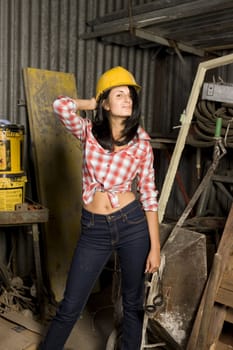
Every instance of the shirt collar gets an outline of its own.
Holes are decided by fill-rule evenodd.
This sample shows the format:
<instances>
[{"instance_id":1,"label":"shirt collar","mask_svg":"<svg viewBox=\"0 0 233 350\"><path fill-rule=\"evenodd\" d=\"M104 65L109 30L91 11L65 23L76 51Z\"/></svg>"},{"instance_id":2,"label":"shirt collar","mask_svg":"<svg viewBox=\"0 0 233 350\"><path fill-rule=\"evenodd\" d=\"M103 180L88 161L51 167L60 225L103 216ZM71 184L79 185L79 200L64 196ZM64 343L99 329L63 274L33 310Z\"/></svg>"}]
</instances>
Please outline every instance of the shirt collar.
<instances>
[{"instance_id":1,"label":"shirt collar","mask_svg":"<svg viewBox=\"0 0 233 350\"><path fill-rule=\"evenodd\" d=\"M137 134L138 132L138 138L142 140L149 140L151 139L148 133L140 126L138 128Z\"/></svg>"}]
</instances>

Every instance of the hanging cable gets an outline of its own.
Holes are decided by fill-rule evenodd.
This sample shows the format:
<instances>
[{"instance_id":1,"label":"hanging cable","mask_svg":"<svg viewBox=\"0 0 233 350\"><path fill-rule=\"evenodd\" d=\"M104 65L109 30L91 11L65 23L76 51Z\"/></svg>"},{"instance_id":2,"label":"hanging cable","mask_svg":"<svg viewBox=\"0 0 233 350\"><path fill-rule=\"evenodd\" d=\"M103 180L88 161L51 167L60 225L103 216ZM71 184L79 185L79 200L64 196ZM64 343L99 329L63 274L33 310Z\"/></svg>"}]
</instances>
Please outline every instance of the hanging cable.
<instances>
[{"instance_id":1,"label":"hanging cable","mask_svg":"<svg viewBox=\"0 0 233 350\"><path fill-rule=\"evenodd\" d=\"M194 113L194 118L193 122L192 127L188 136L188 142L194 146L207 147L214 145L214 138L217 119L220 118L222 119L221 137L222 137L225 147L233 147L233 105L231 104L217 102L215 101L202 100L197 103Z\"/></svg>"}]
</instances>

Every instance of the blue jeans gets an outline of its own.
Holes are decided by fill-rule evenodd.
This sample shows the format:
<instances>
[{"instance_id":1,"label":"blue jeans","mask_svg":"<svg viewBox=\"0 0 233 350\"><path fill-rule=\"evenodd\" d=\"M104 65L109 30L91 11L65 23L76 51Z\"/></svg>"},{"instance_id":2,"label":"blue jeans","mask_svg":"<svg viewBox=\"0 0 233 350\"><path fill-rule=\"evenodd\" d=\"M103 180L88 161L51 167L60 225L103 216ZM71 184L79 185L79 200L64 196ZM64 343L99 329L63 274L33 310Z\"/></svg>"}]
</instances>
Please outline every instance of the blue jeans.
<instances>
[{"instance_id":1,"label":"blue jeans","mask_svg":"<svg viewBox=\"0 0 233 350\"><path fill-rule=\"evenodd\" d=\"M122 337L121 350L140 350L143 316L143 307L144 273L146 260L150 244L147 222L144 211L138 201L136 200L111 215L104 215L94 214L83 209L81 222L82 230L78 244L75 250L71 266L63 299L54 318L51 323L43 343L40 348L42 350L62 350L65 343L74 325L78 319L86 304L93 287L100 274L115 249L117 251L121 270L122 286L123 319L122 322Z\"/></svg>"}]
</instances>

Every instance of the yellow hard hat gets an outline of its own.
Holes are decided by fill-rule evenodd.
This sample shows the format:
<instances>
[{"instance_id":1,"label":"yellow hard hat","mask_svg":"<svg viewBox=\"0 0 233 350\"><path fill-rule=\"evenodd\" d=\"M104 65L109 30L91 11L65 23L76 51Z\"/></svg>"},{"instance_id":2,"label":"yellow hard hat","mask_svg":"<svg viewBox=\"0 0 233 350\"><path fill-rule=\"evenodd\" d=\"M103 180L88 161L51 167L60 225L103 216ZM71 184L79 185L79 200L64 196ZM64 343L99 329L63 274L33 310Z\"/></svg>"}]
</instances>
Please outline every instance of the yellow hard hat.
<instances>
[{"instance_id":1,"label":"yellow hard hat","mask_svg":"<svg viewBox=\"0 0 233 350\"><path fill-rule=\"evenodd\" d=\"M105 72L99 79L97 83L96 90L96 100L98 101L99 98L102 93L109 89L113 87L125 85L130 86L132 86L136 88L136 90L140 90L141 87L137 84L135 80L133 75L127 70L121 66L117 66Z\"/></svg>"}]
</instances>

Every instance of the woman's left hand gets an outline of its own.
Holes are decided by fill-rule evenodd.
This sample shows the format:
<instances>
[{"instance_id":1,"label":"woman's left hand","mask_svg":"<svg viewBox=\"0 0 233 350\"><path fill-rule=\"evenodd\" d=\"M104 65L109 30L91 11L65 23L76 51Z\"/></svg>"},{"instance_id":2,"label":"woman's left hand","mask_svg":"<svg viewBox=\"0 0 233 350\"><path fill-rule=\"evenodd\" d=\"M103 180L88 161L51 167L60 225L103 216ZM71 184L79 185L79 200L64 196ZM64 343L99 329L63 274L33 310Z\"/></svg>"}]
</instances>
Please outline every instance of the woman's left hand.
<instances>
[{"instance_id":1,"label":"woman's left hand","mask_svg":"<svg viewBox=\"0 0 233 350\"><path fill-rule=\"evenodd\" d=\"M160 251L154 250L150 250L150 251L147 258L146 265L145 273L153 273L157 271L158 271L160 264Z\"/></svg>"}]
</instances>

